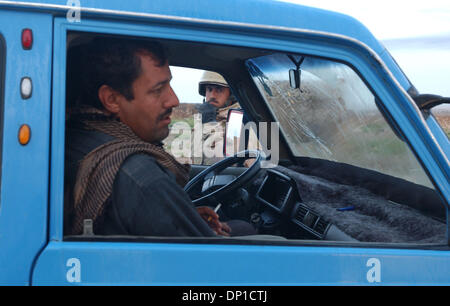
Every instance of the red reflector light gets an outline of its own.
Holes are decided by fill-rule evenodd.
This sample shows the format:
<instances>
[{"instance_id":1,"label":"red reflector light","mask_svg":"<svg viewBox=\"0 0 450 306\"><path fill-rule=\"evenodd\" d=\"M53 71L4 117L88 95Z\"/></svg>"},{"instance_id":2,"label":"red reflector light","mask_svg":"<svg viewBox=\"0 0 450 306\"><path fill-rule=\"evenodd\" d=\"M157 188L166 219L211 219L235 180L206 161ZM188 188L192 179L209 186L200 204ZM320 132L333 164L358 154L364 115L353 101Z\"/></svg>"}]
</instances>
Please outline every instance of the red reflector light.
<instances>
[{"instance_id":1,"label":"red reflector light","mask_svg":"<svg viewBox=\"0 0 450 306\"><path fill-rule=\"evenodd\" d=\"M31 29L24 29L22 32L22 43L23 49L28 50L29 50L32 48L33 42L33 34Z\"/></svg>"}]
</instances>

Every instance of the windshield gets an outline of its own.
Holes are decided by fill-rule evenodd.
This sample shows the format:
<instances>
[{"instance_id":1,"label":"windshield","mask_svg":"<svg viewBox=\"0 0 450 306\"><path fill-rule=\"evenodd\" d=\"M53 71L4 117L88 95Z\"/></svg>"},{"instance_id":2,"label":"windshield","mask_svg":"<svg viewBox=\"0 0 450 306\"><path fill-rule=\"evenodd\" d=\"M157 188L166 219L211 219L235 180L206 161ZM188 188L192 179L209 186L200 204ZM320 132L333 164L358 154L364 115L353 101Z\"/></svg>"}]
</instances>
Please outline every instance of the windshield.
<instances>
[{"instance_id":1,"label":"windshield","mask_svg":"<svg viewBox=\"0 0 450 306\"><path fill-rule=\"evenodd\" d=\"M345 64L317 58L297 56L297 60L285 54L274 54L253 59L247 61L248 69L280 128L293 154L298 157L307 157L323 159L344 163L373 170L433 188L432 185L416 158L407 145L397 137L377 107L375 97L356 73ZM301 62L300 88L290 88L289 70L294 69Z\"/></svg>"}]
</instances>

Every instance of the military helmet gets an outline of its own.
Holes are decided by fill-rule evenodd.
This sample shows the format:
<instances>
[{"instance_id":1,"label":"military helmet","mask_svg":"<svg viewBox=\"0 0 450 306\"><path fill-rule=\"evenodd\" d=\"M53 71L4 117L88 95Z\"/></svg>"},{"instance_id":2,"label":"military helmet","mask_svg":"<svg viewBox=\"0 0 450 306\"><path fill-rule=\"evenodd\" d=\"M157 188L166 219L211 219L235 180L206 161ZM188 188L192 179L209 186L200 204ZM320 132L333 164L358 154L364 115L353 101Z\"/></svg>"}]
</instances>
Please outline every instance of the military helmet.
<instances>
[{"instance_id":1,"label":"military helmet","mask_svg":"<svg viewBox=\"0 0 450 306\"><path fill-rule=\"evenodd\" d=\"M206 85L216 85L225 87L229 87L229 86L225 79L219 74L215 72L209 71L205 71L202 76L199 83L199 94L203 96L205 96L206 95L205 88Z\"/></svg>"}]
</instances>

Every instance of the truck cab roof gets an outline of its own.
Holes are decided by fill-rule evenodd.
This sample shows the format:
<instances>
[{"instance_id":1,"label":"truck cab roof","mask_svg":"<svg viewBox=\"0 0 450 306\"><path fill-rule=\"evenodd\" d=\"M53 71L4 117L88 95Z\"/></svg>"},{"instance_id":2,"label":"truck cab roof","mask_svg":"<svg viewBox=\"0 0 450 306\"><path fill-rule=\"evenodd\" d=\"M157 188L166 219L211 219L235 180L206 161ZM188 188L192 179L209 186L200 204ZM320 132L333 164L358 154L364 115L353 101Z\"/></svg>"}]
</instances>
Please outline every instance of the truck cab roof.
<instances>
[{"instance_id":1,"label":"truck cab roof","mask_svg":"<svg viewBox=\"0 0 450 306\"><path fill-rule=\"evenodd\" d=\"M125 1L115 0L107 1L93 0L86 3L81 3L81 14L106 15L120 15L124 17L157 18L170 18L180 21L196 23L200 22L220 25L221 23L241 25L248 25L288 29L292 31L305 31L311 34L315 32L352 40L364 45L378 55L391 71L404 89L408 91L412 89L412 85L386 49L361 22L350 16L335 12L289 3L266 0L250 0L246 1L232 0L218 0L214 1L206 0L187 1L183 0L172 0L168 6L165 0L144 1ZM35 9L61 11L65 14L73 1L47 0L40 1L26 0L19 3L8 1L0 1L0 5L29 6Z\"/></svg>"}]
</instances>

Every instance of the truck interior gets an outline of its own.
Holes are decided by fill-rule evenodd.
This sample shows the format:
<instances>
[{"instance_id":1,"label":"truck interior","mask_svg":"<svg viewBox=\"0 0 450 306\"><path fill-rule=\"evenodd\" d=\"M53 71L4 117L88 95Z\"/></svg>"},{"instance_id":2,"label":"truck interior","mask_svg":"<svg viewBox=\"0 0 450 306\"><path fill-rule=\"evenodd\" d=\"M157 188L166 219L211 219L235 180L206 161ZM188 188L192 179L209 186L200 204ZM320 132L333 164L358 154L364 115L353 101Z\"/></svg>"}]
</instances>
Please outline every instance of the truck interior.
<instances>
[{"instance_id":1,"label":"truck interior","mask_svg":"<svg viewBox=\"0 0 450 306\"><path fill-rule=\"evenodd\" d=\"M242 219L255 225L261 235L267 235L281 239L261 239L249 237L233 238L148 237L64 236L65 241L158 241L192 243L215 243L301 245L312 243L353 245L384 245L414 247L447 246L446 212L442 200L425 171L389 117L382 110L382 106L368 84L348 65L331 59L314 57L307 54L284 54L276 51L172 40L158 40L168 51L170 65L218 72L224 76L249 119L254 122L278 122L280 126L279 143L272 143L271 147L278 146L279 159L274 167L263 168L259 160L249 168L235 166L241 159L228 158L220 166L192 165L191 179L206 169L211 169L208 177L198 178L188 193L194 201L222 189L216 200L223 204L220 213L230 218ZM80 48L101 34L77 32L68 32L67 44L66 110L75 104L79 90ZM293 88L289 83L289 70L300 71L299 86ZM211 174L223 178L222 182L205 187Z\"/></svg>"}]
</instances>

